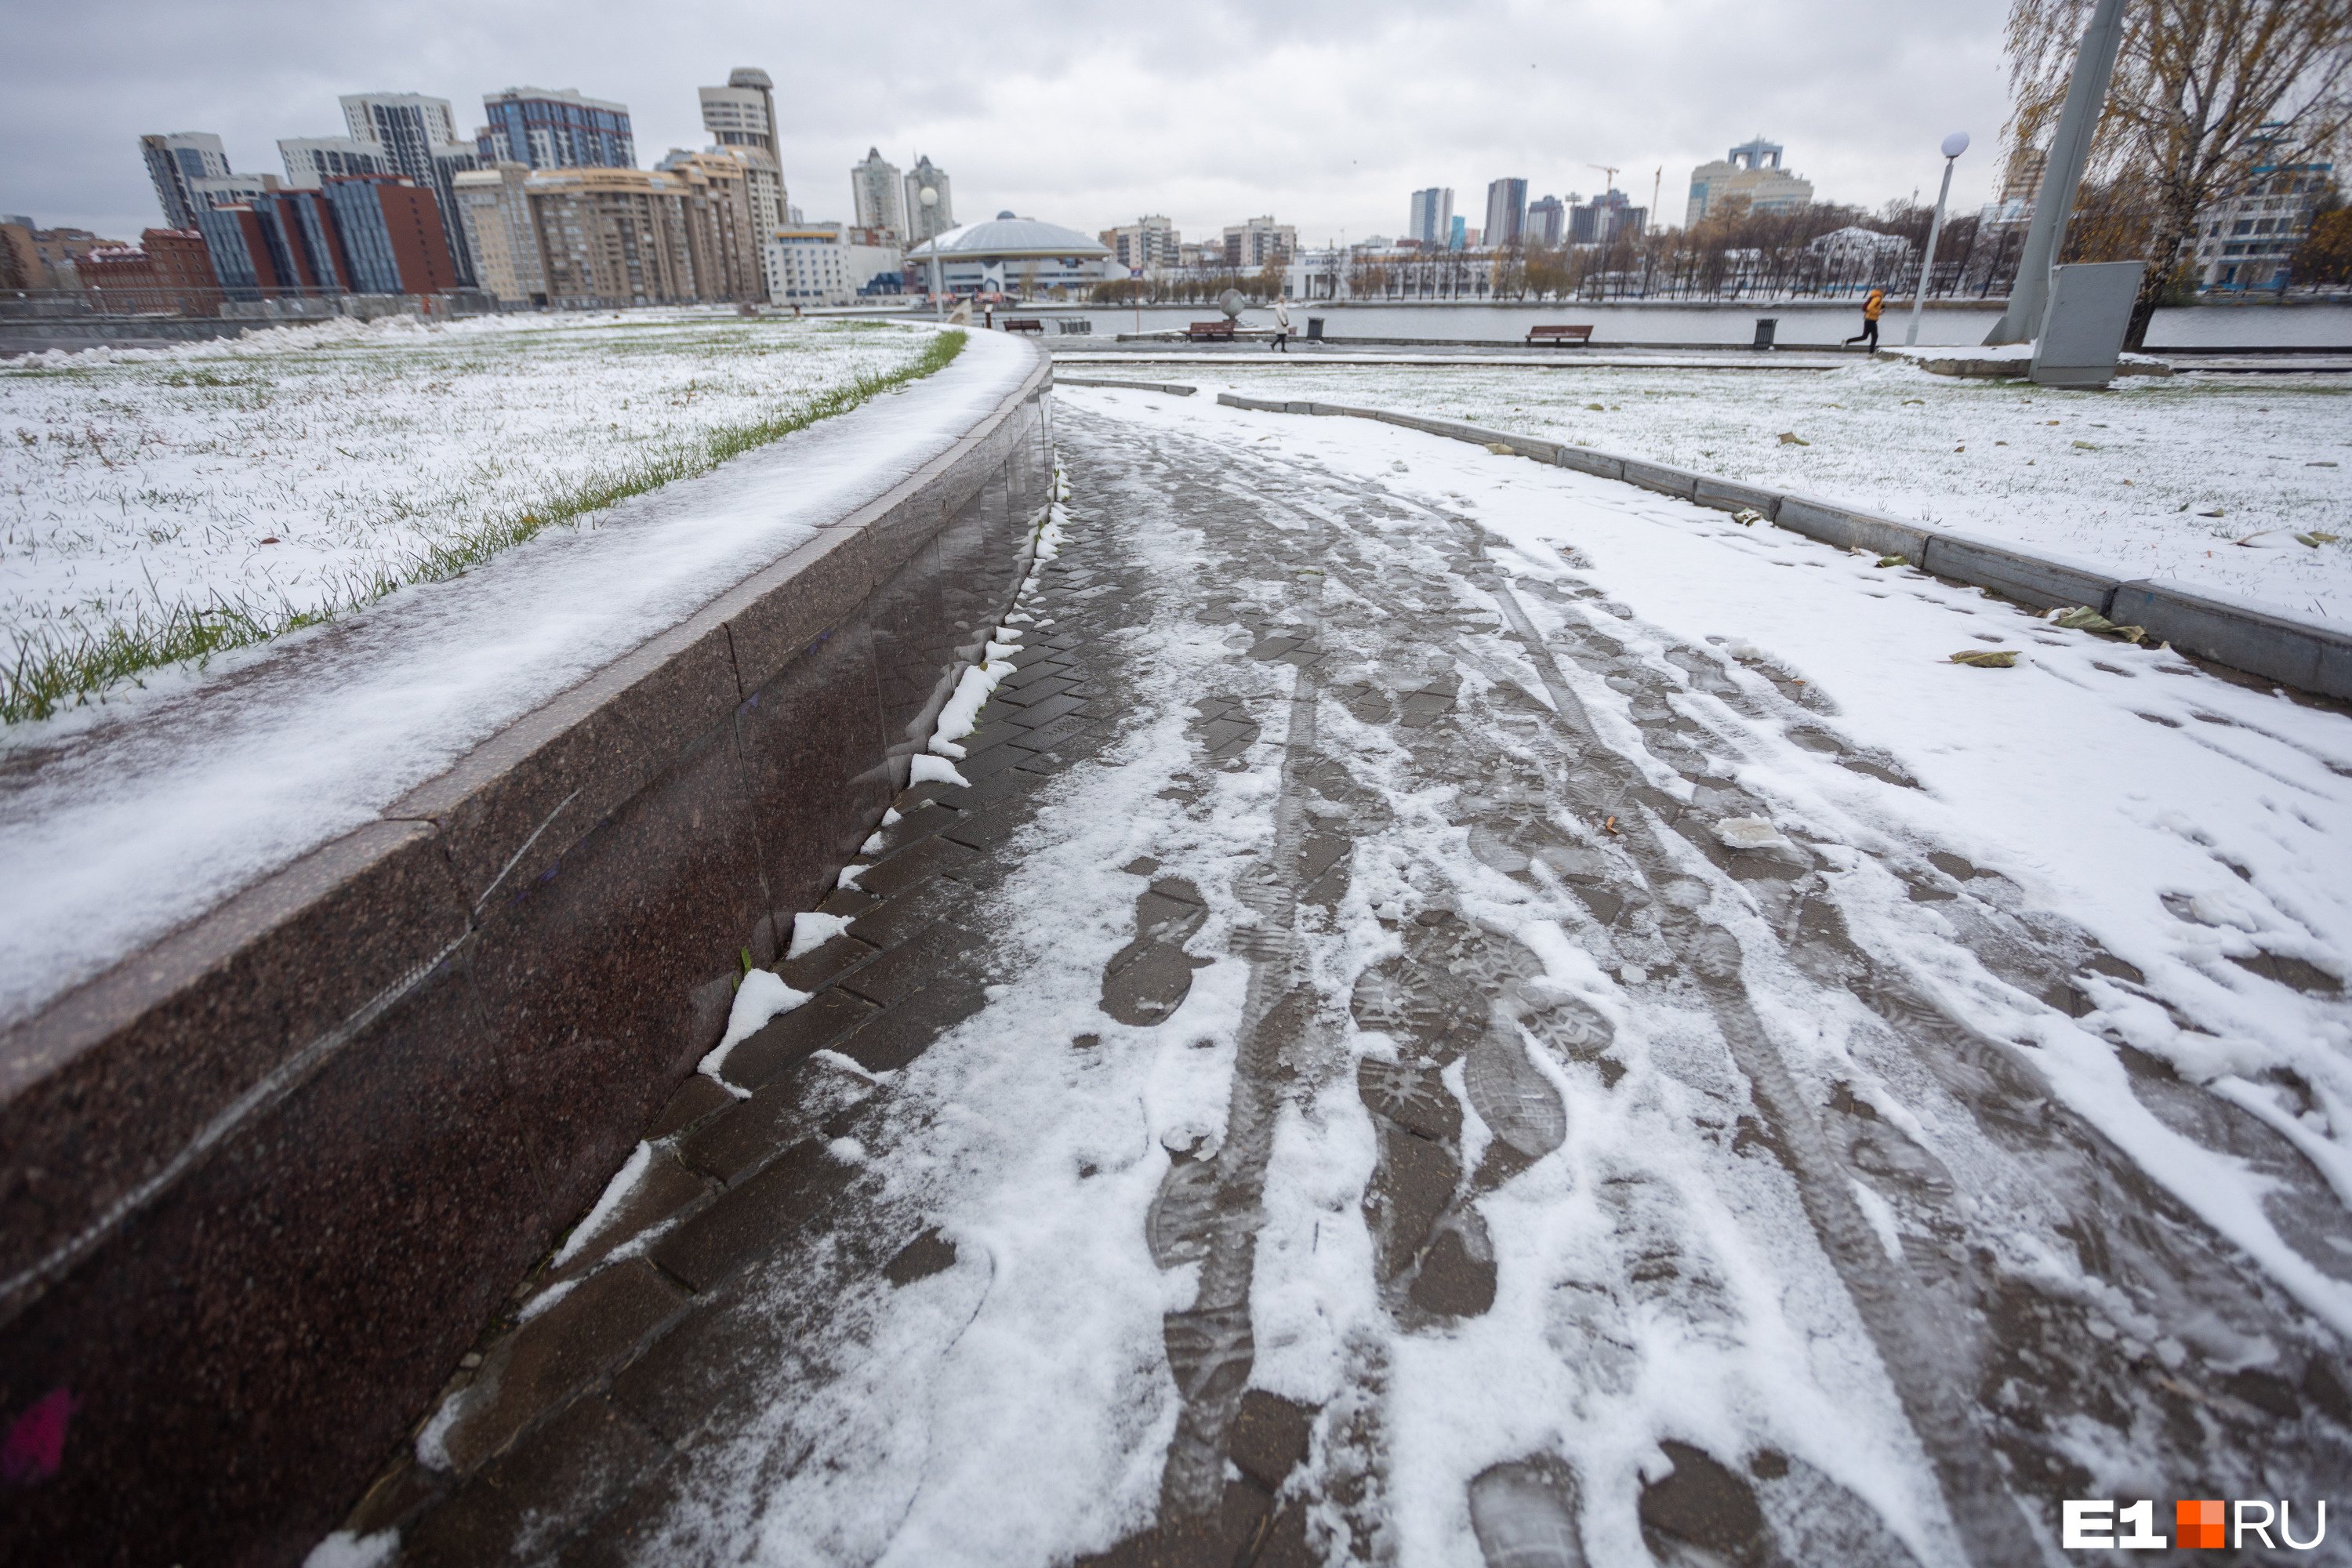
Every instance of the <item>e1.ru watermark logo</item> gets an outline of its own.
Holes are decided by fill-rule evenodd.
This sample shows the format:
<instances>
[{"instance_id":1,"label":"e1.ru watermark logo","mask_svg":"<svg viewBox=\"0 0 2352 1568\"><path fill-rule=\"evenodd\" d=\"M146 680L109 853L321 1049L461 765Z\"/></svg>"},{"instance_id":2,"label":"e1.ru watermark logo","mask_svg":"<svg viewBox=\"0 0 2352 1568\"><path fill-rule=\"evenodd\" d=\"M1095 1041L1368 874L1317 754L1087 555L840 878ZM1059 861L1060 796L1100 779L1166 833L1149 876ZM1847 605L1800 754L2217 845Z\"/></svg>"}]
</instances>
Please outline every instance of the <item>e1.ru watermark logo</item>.
<instances>
[{"instance_id":1,"label":"e1.ru watermark logo","mask_svg":"<svg viewBox=\"0 0 2352 1568\"><path fill-rule=\"evenodd\" d=\"M2308 1541L2295 1539L2292 1530L2292 1507L2286 1499L2273 1504L2264 1500L2182 1500L2175 1503L2174 1528L2177 1542L2155 1531L2156 1503L2143 1500L2118 1510L2113 1500L2065 1500L2062 1505L2062 1547L2065 1549L2150 1550L2168 1548L2243 1548L2255 1537L2263 1548L2310 1551L2323 1543L2326 1530L2326 1502L2317 1503L2315 1532Z\"/></svg>"}]
</instances>

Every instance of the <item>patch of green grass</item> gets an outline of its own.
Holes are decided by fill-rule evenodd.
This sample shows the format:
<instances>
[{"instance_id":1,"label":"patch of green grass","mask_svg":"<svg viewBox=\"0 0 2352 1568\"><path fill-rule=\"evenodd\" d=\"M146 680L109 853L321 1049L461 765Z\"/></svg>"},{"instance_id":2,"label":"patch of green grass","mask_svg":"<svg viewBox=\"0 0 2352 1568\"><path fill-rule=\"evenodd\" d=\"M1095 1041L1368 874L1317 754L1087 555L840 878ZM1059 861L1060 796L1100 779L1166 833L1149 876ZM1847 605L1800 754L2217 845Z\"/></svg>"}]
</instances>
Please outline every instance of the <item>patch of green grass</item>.
<instances>
[{"instance_id":1,"label":"patch of green grass","mask_svg":"<svg viewBox=\"0 0 2352 1568\"><path fill-rule=\"evenodd\" d=\"M914 362L896 371L868 375L787 403L769 417L709 430L583 477L528 507L457 531L413 555L399 570L350 584L337 601L323 608L257 612L249 605L177 605L95 632L82 626L17 633L13 661L0 671L0 723L45 719L152 669L257 645L368 605L406 585L446 580L558 525L575 525L626 499L708 472L729 460L944 369L969 341L961 331L935 335ZM193 384L236 384L209 379Z\"/></svg>"}]
</instances>

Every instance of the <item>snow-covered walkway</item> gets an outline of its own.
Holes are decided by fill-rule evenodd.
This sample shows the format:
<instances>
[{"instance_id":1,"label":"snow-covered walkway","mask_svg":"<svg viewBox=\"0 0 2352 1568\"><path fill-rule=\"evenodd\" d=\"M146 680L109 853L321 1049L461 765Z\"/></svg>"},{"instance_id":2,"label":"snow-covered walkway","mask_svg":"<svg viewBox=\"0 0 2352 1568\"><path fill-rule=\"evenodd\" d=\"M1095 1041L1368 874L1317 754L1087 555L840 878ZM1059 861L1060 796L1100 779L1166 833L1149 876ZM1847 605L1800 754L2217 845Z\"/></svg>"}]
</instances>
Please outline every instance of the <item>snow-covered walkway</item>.
<instances>
[{"instance_id":1,"label":"snow-covered walkway","mask_svg":"<svg viewBox=\"0 0 2352 1568\"><path fill-rule=\"evenodd\" d=\"M723 1069L749 1100L694 1079L518 1313L336 1550L436 1562L969 1563L1841 1564L2056 1564L2059 1500L2243 1496L2316 1501L2352 1472L2352 1011L2341 991L2352 952L2352 721L1933 581L1629 488L1365 421L1287 419L1133 392L1066 389L1055 425L1073 487L1067 542L1009 625L1024 647L950 782L910 790L782 978L815 996L734 1048ZM2019 656L2012 668L1948 661L1986 648Z\"/></svg>"},{"instance_id":2,"label":"snow-covered walkway","mask_svg":"<svg viewBox=\"0 0 2352 1568\"><path fill-rule=\"evenodd\" d=\"M733 459L713 472L621 502L587 527L551 531L449 581L412 587L345 619L215 659L209 668L156 671L139 692L114 691L106 703L8 728L0 748L0 864L7 868L8 896L0 901L0 1026L30 1015L52 998L315 847L363 824L504 727L697 610L948 449L1034 367L1034 349L998 334L979 333L950 367L905 389Z\"/></svg>"},{"instance_id":3,"label":"snow-covered walkway","mask_svg":"<svg viewBox=\"0 0 2352 1568\"><path fill-rule=\"evenodd\" d=\"M1309 399L1446 418L1677 466L1711 476L1806 493L2099 564L2122 579L2150 578L2260 601L2293 616L2352 624L2352 387L2342 375L2125 377L2107 392L2058 392L2017 383L1952 379L1885 359L1803 372L1696 369L1360 366L1328 367L1302 355L1293 364L1100 372L1189 382L1269 399Z\"/></svg>"}]
</instances>

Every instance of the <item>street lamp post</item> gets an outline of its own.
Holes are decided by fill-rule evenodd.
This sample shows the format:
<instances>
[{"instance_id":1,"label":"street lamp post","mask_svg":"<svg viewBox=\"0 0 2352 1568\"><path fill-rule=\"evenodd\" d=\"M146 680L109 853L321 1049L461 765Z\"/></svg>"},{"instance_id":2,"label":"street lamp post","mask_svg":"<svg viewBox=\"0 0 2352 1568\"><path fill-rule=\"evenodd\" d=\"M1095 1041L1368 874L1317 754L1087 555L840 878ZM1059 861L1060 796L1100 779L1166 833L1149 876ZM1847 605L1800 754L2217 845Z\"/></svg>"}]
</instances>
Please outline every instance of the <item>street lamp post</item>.
<instances>
[{"instance_id":1,"label":"street lamp post","mask_svg":"<svg viewBox=\"0 0 2352 1568\"><path fill-rule=\"evenodd\" d=\"M1970 139L1966 132L1957 132L1944 139L1940 149L1947 161L1938 196L1915 292L1914 305L1906 334L1906 346L1916 346L1926 294L1930 282L1955 162L1969 147Z\"/></svg>"},{"instance_id":2,"label":"street lamp post","mask_svg":"<svg viewBox=\"0 0 2352 1568\"><path fill-rule=\"evenodd\" d=\"M940 291L941 273L935 216L939 196L937 189L928 184L921 187L919 194L927 241L930 249L931 291L934 302L935 319L944 320L944 307Z\"/></svg>"}]
</instances>

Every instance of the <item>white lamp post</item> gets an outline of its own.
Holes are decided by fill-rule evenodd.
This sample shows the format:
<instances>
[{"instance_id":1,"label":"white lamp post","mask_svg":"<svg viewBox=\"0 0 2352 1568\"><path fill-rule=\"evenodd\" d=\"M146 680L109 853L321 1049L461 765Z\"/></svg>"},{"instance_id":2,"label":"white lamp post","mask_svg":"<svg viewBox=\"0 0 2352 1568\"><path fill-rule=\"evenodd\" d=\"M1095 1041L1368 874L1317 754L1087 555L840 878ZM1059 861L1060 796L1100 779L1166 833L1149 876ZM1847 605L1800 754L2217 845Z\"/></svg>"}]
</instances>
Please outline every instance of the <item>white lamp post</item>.
<instances>
[{"instance_id":1,"label":"white lamp post","mask_svg":"<svg viewBox=\"0 0 2352 1568\"><path fill-rule=\"evenodd\" d=\"M1937 200L1915 293L1914 305L1906 334L1906 346L1916 346L1925 298L1931 278L1955 161L1969 147L1970 139L1966 132L1957 132L1944 139L1940 149L1947 161Z\"/></svg>"},{"instance_id":2,"label":"white lamp post","mask_svg":"<svg viewBox=\"0 0 2352 1568\"><path fill-rule=\"evenodd\" d=\"M923 209L924 228L930 249L931 290L934 301L935 318L943 320L944 310L940 291L941 271L934 215L940 195L935 187L925 185L919 191L919 200Z\"/></svg>"}]
</instances>

